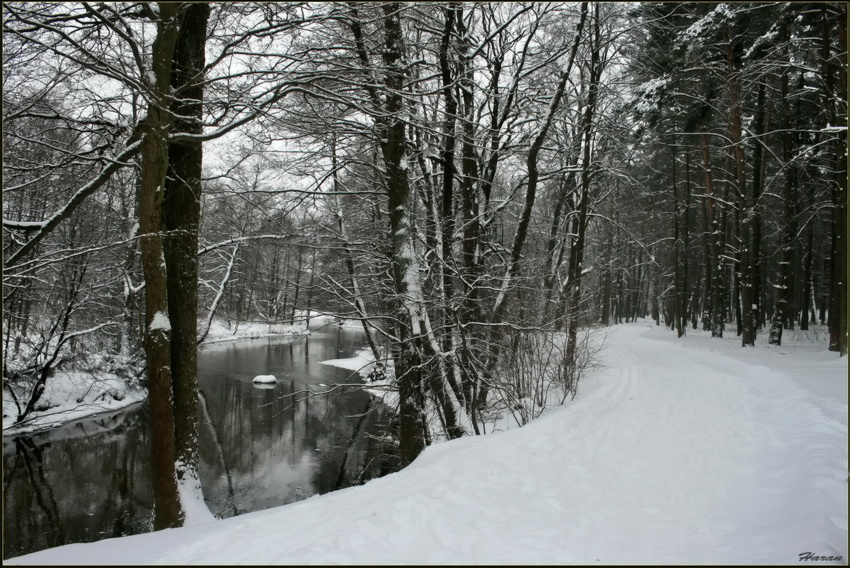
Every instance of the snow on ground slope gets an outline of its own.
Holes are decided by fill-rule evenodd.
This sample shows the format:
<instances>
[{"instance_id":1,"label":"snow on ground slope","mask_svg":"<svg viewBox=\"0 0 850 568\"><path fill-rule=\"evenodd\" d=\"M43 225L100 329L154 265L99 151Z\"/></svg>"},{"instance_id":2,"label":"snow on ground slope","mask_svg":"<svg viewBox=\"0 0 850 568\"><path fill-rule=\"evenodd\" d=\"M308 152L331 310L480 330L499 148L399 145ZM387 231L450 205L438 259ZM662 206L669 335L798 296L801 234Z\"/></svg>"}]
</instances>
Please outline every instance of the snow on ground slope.
<instances>
[{"instance_id":1,"label":"snow on ground slope","mask_svg":"<svg viewBox=\"0 0 850 568\"><path fill-rule=\"evenodd\" d=\"M211 344L236 341L245 339L273 337L281 335L289 335L296 338L309 333L303 324L295 325L255 322L240 322L232 324L224 320L215 319L211 324L207 335L202 346L205 347Z\"/></svg>"},{"instance_id":2,"label":"snow on ground slope","mask_svg":"<svg viewBox=\"0 0 850 568\"><path fill-rule=\"evenodd\" d=\"M86 544L70 545L4 561L8 563L79 564L464 563L628 563L651 564L798 563L801 554L847 559L847 406L827 384L818 394L781 371L787 364L765 366L707 348L696 338L669 341L669 334L639 326L620 326L609 336L603 356L606 365L583 378L577 399L522 428L484 437L470 437L430 447L406 470L366 484L282 507L201 525ZM835 363L833 354L822 353L799 365L828 382L846 382L847 358Z\"/></svg>"},{"instance_id":3,"label":"snow on ground slope","mask_svg":"<svg viewBox=\"0 0 850 568\"><path fill-rule=\"evenodd\" d=\"M3 435L14 435L51 428L96 414L118 410L140 402L146 398L146 389L132 385L125 379L111 373L99 372L95 374L72 371L59 371L46 382L45 390L33 412L21 423L14 422L28 399L20 398L17 405L6 387L3 390Z\"/></svg>"}]
</instances>

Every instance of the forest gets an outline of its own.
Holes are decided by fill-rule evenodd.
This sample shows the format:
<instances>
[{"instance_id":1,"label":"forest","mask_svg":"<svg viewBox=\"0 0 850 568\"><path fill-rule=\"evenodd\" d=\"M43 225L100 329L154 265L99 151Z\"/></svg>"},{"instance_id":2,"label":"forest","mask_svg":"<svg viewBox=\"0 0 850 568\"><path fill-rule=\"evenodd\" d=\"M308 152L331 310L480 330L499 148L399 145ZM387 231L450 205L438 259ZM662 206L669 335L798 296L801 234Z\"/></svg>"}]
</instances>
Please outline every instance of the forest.
<instances>
[{"instance_id":1,"label":"forest","mask_svg":"<svg viewBox=\"0 0 850 568\"><path fill-rule=\"evenodd\" d=\"M397 394L399 465L407 466L432 442L482 433L483 416L509 411L527 423L553 401L561 405L577 395L580 377L598 355L591 340L593 330L647 317L679 337L699 328L718 338L736 334L743 349L762 341L781 346L784 331L824 325L836 358L847 354L847 12L846 3L375 2L174 3L4 2L3 9L3 388L15 401L19 422L32 412L57 369L107 367L146 387L151 411L156 528L179 526L184 518L178 486L198 488L197 351L214 321L308 324L311 313L359 320L380 374Z\"/></svg>"}]
</instances>

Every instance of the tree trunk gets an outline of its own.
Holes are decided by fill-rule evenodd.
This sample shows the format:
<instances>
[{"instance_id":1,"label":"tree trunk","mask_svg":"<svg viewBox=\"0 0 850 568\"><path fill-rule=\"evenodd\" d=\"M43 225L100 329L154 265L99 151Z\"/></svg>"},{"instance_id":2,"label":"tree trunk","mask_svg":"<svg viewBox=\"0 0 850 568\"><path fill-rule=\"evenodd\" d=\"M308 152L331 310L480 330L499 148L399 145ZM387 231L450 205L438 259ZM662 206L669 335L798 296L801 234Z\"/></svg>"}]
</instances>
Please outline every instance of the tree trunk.
<instances>
[{"instance_id":1,"label":"tree trunk","mask_svg":"<svg viewBox=\"0 0 850 568\"><path fill-rule=\"evenodd\" d=\"M176 468L178 483L189 490L181 492L185 499L189 494L200 506L205 507L200 485L198 446L197 324L198 316L198 241L201 207L202 147L201 141L179 141L168 143L168 173L163 204L163 219L168 235L164 243L165 262L168 274L167 280L169 317L171 326L171 363L176 451ZM171 83L175 98L171 106L174 113L179 116L171 125L172 132L201 134L203 114L203 75L207 22L210 10L208 3L189 3L184 8L173 57ZM188 506L185 510L197 510L196 506Z\"/></svg>"},{"instance_id":2,"label":"tree trunk","mask_svg":"<svg viewBox=\"0 0 850 568\"><path fill-rule=\"evenodd\" d=\"M722 337L724 324L724 320L721 253L722 228L718 216L718 204L714 197L713 179L711 167L710 147L707 133L701 136L706 198L705 204L708 235L708 246L709 256L707 264L707 290L710 295L709 302L708 319L712 337Z\"/></svg>"},{"instance_id":3,"label":"tree trunk","mask_svg":"<svg viewBox=\"0 0 850 568\"><path fill-rule=\"evenodd\" d=\"M294 325L296 321L296 315L301 285L301 276L303 264L303 248L298 246L298 253L293 296L292 307L290 313L290 325Z\"/></svg>"},{"instance_id":4,"label":"tree trunk","mask_svg":"<svg viewBox=\"0 0 850 568\"><path fill-rule=\"evenodd\" d=\"M581 294L581 284L583 269L583 259L588 220L589 198L593 156L591 150L593 134L594 115L598 93L598 86L602 70L600 59L600 35L599 4L594 3L593 28L590 43L591 52L589 74L588 99L582 123L583 149L582 155L580 196L577 209L578 217L578 229L571 253L568 279L570 296L568 312L569 320L565 358L565 375L568 387L575 396L580 371L577 367L578 346L577 335ZM585 2L582 9L586 9Z\"/></svg>"},{"instance_id":5,"label":"tree trunk","mask_svg":"<svg viewBox=\"0 0 850 568\"><path fill-rule=\"evenodd\" d=\"M822 5L822 39L821 66L825 84L825 99L830 126L845 128L836 133L833 145L833 169L831 182L833 239L832 244L831 289L829 309L829 350L838 352L842 356L847 354L847 224L847 127L846 105L843 112L836 107L839 101L847 102L846 51L846 26L847 12L846 7L837 15L838 27L838 65L834 61L830 44L830 19L827 5Z\"/></svg>"},{"instance_id":6,"label":"tree trunk","mask_svg":"<svg viewBox=\"0 0 850 568\"><path fill-rule=\"evenodd\" d=\"M506 307L506 300L511 283L518 271L520 258L527 236L533 208L535 201L539 177L538 164L539 155L564 93L578 46L586 18L588 2L581 2L581 18L576 29L576 37L572 47L567 69L561 73L560 79L545 118L530 147L526 161L528 173L528 179L525 201L511 247L511 253L509 263L493 308L493 323L501 324ZM589 98L595 101L596 95L595 86L590 91ZM596 72L593 66L591 73ZM588 114L592 117L592 109ZM494 331L499 326L493 326ZM596 56L598 61L598 52Z\"/></svg>"},{"instance_id":7,"label":"tree trunk","mask_svg":"<svg viewBox=\"0 0 850 568\"><path fill-rule=\"evenodd\" d=\"M748 215L749 210L746 186L746 167L742 135L742 103L738 75L740 67L734 54L731 28L727 25L726 29L727 79L729 84L731 121L730 134L735 172L735 181L737 208L738 268L738 283L740 290L741 328L742 346L755 346L755 322L754 313L757 308L754 304L751 273L750 246L750 225Z\"/></svg>"},{"instance_id":8,"label":"tree trunk","mask_svg":"<svg viewBox=\"0 0 850 568\"><path fill-rule=\"evenodd\" d=\"M424 406L424 390L421 343L422 329L420 309L416 296L419 291L411 288L418 283L410 222L410 191L406 158L407 141L404 122L401 115L405 112L403 94L405 77L402 58L403 46L399 3L382 4L385 41L382 54L385 71L385 104L374 88L369 88L371 97L379 113L375 119L379 133L380 147L386 171L385 176L390 225L392 279L396 306L398 343L392 346L399 397L399 452L401 467L409 465L425 448L426 434L423 426ZM357 46L358 56L364 69L369 69L369 60L356 10L351 27Z\"/></svg>"},{"instance_id":9,"label":"tree trunk","mask_svg":"<svg viewBox=\"0 0 850 568\"><path fill-rule=\"evenodd\" d=\"M792 219L794 213L792 201L796 183L796 167L792 161L793 155L793 146L790 109L788 103L789 78L788 71L782 73L780 89L783 106L783 128L780 134L782 146L782 158L785 165L783 184L784 220L785 229L782 236L781 258L778 271L778 283L774 285L776 292L776 301L768 340L769 344L781 345L782 334L790 315L790 283L792 254L795 235L795 230Z\"/></svg>"},{"instance_id":10,"label":"tree trunk","mask_svg":"<svg viewBox=\"0 0 850 568\"><path fill-rule=\"evenodd\" d=\"M674 272L673 305L671 327L675 327L678 337L682 337L685 333L685 291L683 287L683 272L687 269L681 265L686 261L687 253L683 248L680 230L680 215L679 194L677 186L676 165L677 154L675 143L672 147L672 186L673 208L673 256Z\"/></svg>"},{"instance_id":11,"label":"tree trunk","mask_svg":"<svg viewBox=\"0 0 850 568\"><path fill-rule=\"evenodd\" d=\"M155 97L149 106L141 152L141 180L139 210L140 245L145 286L146 307L145 312L146 331L144 341L147 362L149 399L151 418L152 473L154 494L154 530L181 526L183 518L175 472L176 452L172 401L171 330L168 316L167 275L161 236L162 220L162 207L168 164L169 101L167 95L171 86L171 65L177 41L179 5L162 2L159 6L161 20L157 24L157 36L153 45L152 70L155 83L150 85Z\"/></svg>"},{"instance_id":12,"label":"tree trunk","mask_svg":"<svg viewBox=\"0 0 850 568\"><path fill-rule=\"evenodd\" d=\"M765 132L766 113L765 108L765 87L762 83L758 88L757 107L755 121L755 132L756 140L753 155L752 209L753 213L751 224L752 228L752 252L750 256L752 293L753 302L756 307L753 314L756 329L760 329L763 325L764 317L762 302L761 239L761 227L762 211L761 196L764 188L766 167L767 161L764 157L764 149L762 138Z\"/></svg>"},{"instance_id":13,"label":"tree trunk","mask_svg":"<svg viewBox=\"0 0 850 568\"><path fill-rule=\"evenodd\" d=\"M690 183L690 149L686 144L685 151L685 191L682 215L682 264L681 295L680 324L681 334L685 336L687 325L688 313L689 309L688 292L689 280L688 276L689 270L689 238L690 196L691 192Z\"/></svg>"}]
</instances>

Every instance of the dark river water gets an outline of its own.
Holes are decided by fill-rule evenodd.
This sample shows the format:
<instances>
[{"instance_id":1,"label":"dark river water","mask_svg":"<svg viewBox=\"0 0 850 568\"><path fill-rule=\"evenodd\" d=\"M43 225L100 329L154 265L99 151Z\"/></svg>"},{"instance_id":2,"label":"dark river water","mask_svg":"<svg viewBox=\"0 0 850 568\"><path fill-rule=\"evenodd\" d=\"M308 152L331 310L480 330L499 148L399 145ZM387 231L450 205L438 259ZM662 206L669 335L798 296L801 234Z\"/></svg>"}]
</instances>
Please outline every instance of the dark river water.
<instances>
[{"instance_id":1,"label":"dark river water","mask_svg":"<svg viewBox=\"0 0 850 568\"><path fill-rule=\"evenodd\" d=\"M292 344L280 339L257 339L204 347L199 356L201 478L208 506L216 516L226 517L285 504L375 478L396 468L397 459L388 432L389 413L361 389L333 385L359 385L360 379L350 371L320 364L323 360L348 357L364 345L363 333L330 326ZM147 403L126 410L102 415L32 436L4 437L3 476L3 559L73 542L87 542L150 531L152 508L152 488L149 465L150 445ZM258 374L274 374L279 381L273 388L257 388L251 381Z\"/></svg>"}]
</instances>

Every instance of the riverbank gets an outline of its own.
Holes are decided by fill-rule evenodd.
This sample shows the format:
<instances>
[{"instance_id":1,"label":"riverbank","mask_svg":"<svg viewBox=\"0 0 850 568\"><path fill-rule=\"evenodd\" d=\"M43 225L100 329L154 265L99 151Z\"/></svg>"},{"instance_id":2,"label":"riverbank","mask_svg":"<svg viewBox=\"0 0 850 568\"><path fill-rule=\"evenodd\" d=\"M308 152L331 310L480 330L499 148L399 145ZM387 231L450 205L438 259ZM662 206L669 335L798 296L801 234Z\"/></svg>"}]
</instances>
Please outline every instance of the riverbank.
<instances>
[{"instance_id":1,"label":"riverbank","mask_svg":"<svg viewBox=\"0 0 850 568\"><path fill-rule=\"evenodd\" d=\"M824 339L813 332L787 337L784 347L769 346L761 335L755 349L741 349L739 338L713 339L692 330L683 338L650 324L616 325L607 339L603 365L587 373L574 400L519 429L481 437L467 437L430 447L407 469L359 486L277 508L184 528L56 548L4 561L9 564L487 564L785 564L808 563L847 564L847 360L825 350Z\"/></svg>"},{"instance_id":2,"label":"riverbank","mask_svg":"<svg viewBox=\"0 0 850 568\"><path fill-rule=\"evenodd\" d=\"M199 347L202 348L211 345L249 339L255 339L273 337L289 336L296 338L309 334L305 324L278 324L259 322L237 322L231 323L224 320L216 320L210 326L209 332ZM320 318L314 317L311 321L316 328L316 321Z\"/></svg>"},{"instance_id":3,"label":"riverbank","mask_svg":"<svg viewBox=\"0 0 850 568\"><path fill-rule=\"evenodd\" d=\"M16 418L29 397L28 389L16 389L14 396L4 384L3 395L3 436L12 436L46 430L99 414L123 409L143 401L147 398L147 389L127 372L118 371L115 367L127 367L126 361L118 361L116 357L94 355L88 357L86 370L70 368L58 368L45 384L45 390L35 408L23 422L15 423ZM231 323L221 320L214 320L201 347L251 339L278 337L289 337L296 340L310 333L304 324L292 325L255 322ZM326 316L315 316L311 318L311 328L326 325L335 320Z\"/></svg>"}]
</instances>

